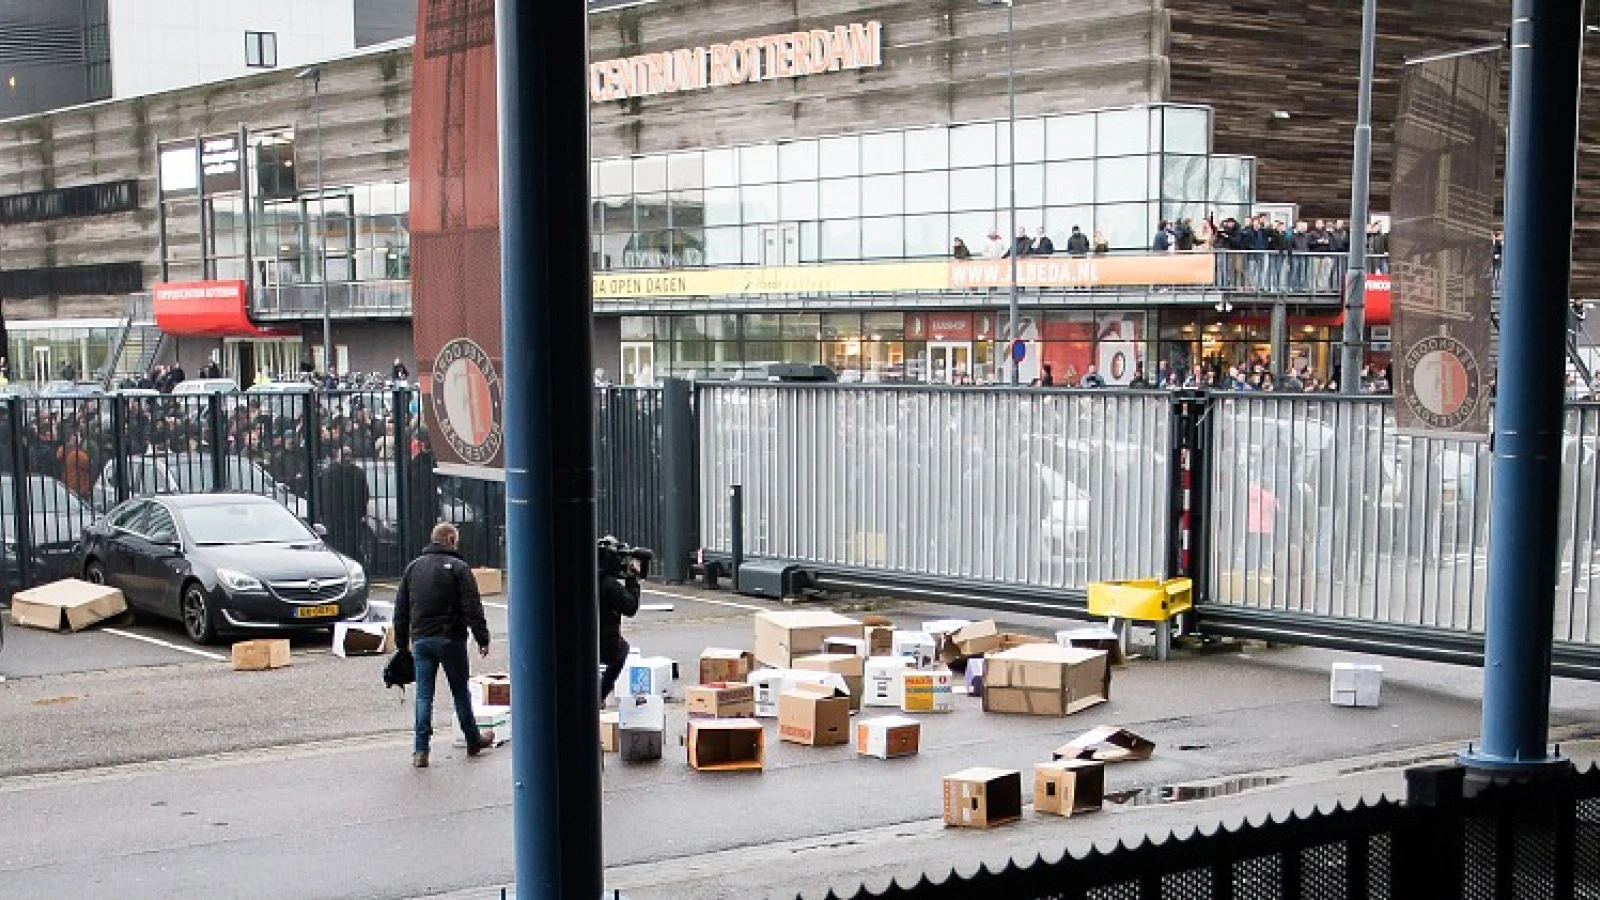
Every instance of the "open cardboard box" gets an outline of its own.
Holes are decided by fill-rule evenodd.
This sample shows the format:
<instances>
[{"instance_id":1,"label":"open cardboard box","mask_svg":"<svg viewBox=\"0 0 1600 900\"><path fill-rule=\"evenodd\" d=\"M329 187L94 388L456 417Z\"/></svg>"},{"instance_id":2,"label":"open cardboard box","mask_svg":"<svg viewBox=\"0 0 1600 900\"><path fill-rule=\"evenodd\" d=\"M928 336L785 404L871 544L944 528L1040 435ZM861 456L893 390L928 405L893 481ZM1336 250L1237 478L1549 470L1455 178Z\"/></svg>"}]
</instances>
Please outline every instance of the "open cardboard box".
<instances>
[{"instance_id":1,"label":"open cardboard box","mask_svg":"<svg viewBox=\"0 0 1600 900\"><path fill-rule=\"evenodd\" d=\"M1077 813L1097 811L1102 808L1104 799L1104 764L1096 761L1078 760L1059 760L1053 762L1036 764L1033 802L1035 813L1046 813L1069 817Z\"/></svg>"},{"instance_id":2,"label":"open cardboard box","mask_svg":"<svg viewBox=\"0 0 1600 900\"><path fill-rule=\"evenodd\" d=\"M797 657L820 653L825 639L832 637L864 637L864 627L861 622L830 611L813 610L809 611L776 611L759 613L754 618L754 657L758 663L778 668L790 668Z\"/></svg>"},{"instance_id":3,"label":"open cardboard box","mask_svg":"<svg viewBox=\"0 0 1600 900\"><path fill-rule=\"evenodd\" d=\"M475 705L488 706L511 706L511 679L509 673L487 673L469 678L469 690Z\"/></svg>"},{"instance_id":4,"label":"open cardboard box","mask_svg":"<svg viewBox=\"0 0 1600 900\"><path fill-rule=\"evenodd\" d=\"M875 614L862 616L863 635L867 643L867 651L865 655L869 657L892 655L892 639L895 627L891 619L885 616Z\"/></svg>"},{"instance_id":5,"label":"open cardboard box","mask_svg":"<svg viewBox=\"0 0 1600 900\"><path fill-rule=\"evenodd\" d=\"M1147 760L1152 756L1156 743L1119 726L1100 726L1090 730L1056 749L1052 754L1055 760L1075 760L1105 762L1117 762Z\"/></svg>"},{"instance_id":6,"label":"open cardboard box","mask_svg":"<svg viewBox=\"0 0 1600 900\"><path fill-rule=\"evenodd\" d=\"M964 770L944 777L943 782L944 821L950 827L989 828L1020 819L1022 806L1021 797L1021 775L1019 771L977 767Z\"/></svg>"},{"instance_id":7,"label":"open cardboard box","mask_svg":"<svg viewBox=\"0 0 1600 900\"><path fill-rule=\"evenodd\" d=\"M761 723L753 719L700 719L690 721L686 740L689 766L699 771L762 771L764 767L765 734Z\"/></svg>"},{"instance_id":8,"label":"open cardboard box","mask_svg":"<svg viewBox=\"0 0 1600 900\"><path fill-rule=\"evenodd\" d=\"M823 653L797 658L794 663L795 670L829 672L839 674L847 685L850 697L850 707L852 711L860 710L864 679L865 658L852 654Z\"/></svg>"},{"instance_id":9,"label":"open cardboard box","mask_svg":"<svg viewBox=\"0 0 1600 900\"><path fill-rule=\"evenodd\" d=\"M393 652L395 648L394 626L386 622L339 622L334 625L332 650L334 655L346 658L355 656L382 655Z\"/></svg>"},{"instance_id":10,"label":"open cardboard box","mask_svg":"<svg viewBox=\"0 0 1600 900\"><path fill-rule=\"evenodd\" d=\"M848 695L832 686L812 684L799 684L781 693L778 702L779 736L782 741L811 746L828 746L848 743L850 739L849 731L850 703Z\"/></svg>"},{"instance_id":11,"label":"open cardboard box","mask_svg":"<svg viewBox=\"0 0 1600 900\"><path fill-rule=\"evenodd\" d=\"M1066 716L1107 701L1109 697L1110 670L1105 652L1062 647L1051 643L1025 645L987 655L984 661L983 708L987 712L1058 716Z\"/></svg>"},{"instance_id":12,"label":"open cardboard box","mask_svg":"<svg viewBox=\"0 0 1600 900\"><path fill-rule=\"evenodd\" d=\"M915 719L903 716L883 716L861 721L856 724L856 748L859 755L886 759L917 754L919 750L921 724Z\"/></svg>"},{"instance_id":13,"label":"open cardboard box","mask_svg":"<svg viewBox=\"0 0 1600 900\"><path fill-rule=\"evenodd\" d=\"M77 632L90 625L122 614L128 609L122 592L117 588L69 578L14 593L11 602L11 618L14 625L52 631Z\"/></svg>"},{"instance_id":14,"label":"open cardboard box","mask_svg":"<svg viewBox=\"0 0 1600 900\"><path fill-rule=\"evenodd\" d=\"M755 660L752 652L723 648L708 648L700 655L698 684L707 684L737 682L744 681L751 671L755 669Z\"/></svg>"},{"instance_id":15,"label":"open cardboard box","mask_svg":"<svg viewBox=\"0 0 1600 900\"><path fill-rule=\"evenodd\" d=\"M737 683L713 683L693 686L686 689L687 713L690 718L752 718L755 714L755 688L749 684Z\"/></svg>"}]
</instances>

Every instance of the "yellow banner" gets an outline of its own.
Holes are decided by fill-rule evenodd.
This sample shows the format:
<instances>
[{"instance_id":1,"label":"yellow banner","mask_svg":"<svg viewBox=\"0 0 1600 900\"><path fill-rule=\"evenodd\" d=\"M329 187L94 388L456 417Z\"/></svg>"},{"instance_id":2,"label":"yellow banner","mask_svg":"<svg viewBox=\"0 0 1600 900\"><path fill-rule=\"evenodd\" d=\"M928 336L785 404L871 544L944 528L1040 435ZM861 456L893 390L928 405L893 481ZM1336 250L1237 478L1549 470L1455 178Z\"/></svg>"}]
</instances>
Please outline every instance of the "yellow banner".
<instances>
[{"instance_id":1,"label":"yellow banner","mask_svg":"<svg viewBox=\"0 0 1600 900\"><path fill-rule=\"evenodd\" d=\"M1009 260L938 261L827 264L806 266L631 271L596 274L593 280L593 299L603 302L623 299L841 293L877 293L982 290L1009 287L1012 268ZM1077 258L1062 256L1024 258L1017 261L1018 284L1023 287L1080 287L1158 285L1209 285L1213 283L1213 258L1208 254L1165 254L1161 255Z\"/></svg>"}]
</instances>

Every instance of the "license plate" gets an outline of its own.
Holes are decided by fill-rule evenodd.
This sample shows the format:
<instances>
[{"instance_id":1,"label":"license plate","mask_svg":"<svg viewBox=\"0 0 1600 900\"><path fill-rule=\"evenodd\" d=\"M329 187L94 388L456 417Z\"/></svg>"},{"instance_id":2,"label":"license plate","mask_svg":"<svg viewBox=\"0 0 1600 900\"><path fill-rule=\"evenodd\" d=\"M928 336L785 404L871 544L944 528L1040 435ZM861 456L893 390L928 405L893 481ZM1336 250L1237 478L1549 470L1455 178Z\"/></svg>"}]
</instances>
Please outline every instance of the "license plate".
<instances>
[{"instance_id":1,"label":"license plate","mask_svg":"<svg viewBox=\"0 0 1600 900\"><path fill-rule=\"evenodd\" d=\"M295 614L297 618L319 618L339 615L339 607L336 603L323 605L302 607L296 608Z\"/></svg>"}]
</instances>

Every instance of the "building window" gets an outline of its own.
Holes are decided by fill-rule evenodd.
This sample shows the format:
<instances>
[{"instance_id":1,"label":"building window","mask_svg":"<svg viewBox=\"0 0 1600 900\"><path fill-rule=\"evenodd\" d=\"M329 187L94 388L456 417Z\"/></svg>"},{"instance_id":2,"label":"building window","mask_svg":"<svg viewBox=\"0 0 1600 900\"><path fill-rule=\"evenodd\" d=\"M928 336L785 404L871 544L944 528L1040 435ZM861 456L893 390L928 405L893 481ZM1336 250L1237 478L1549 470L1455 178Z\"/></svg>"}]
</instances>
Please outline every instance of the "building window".
<instances>
[{"instance_id":1,"label":"building window","mask_svg":"<svg viewBox=\"0 0 1600 900\"><path fill-rule=\"evenodd\" d=\"M245 31L245 46L246 66L256 68L275 68L277 64L276 34L272 32L259 32Z\"/></svg>"}]
</instances>

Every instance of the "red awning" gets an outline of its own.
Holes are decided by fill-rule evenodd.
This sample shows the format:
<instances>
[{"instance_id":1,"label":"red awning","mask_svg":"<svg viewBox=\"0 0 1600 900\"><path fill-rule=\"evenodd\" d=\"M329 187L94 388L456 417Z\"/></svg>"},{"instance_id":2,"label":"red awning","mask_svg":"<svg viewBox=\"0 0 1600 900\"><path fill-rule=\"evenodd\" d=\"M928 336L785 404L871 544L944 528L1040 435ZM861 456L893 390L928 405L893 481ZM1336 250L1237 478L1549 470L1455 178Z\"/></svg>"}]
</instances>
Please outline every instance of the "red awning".
<instances>
[{"instance_id":1,"label":"red awning","mask_svg":"<svg viewBox=\"0 0 1600 900\"><path fill-rule=\"evenodd\" d=\"M246 284L243 280L157 283L152 290L154 316L158 327L167 334L178 336L238 337L270 338L294 336L298 331L261 328L251 321L248 315Z\"/></svg>"},{"instance_id":2,"label":"red awning","mask_svg":"<svg viewBox=\"0 0 1600 900\"><path fill-rule=\"evenodd\" d=\"M1392 284L1390 274L1371 274L1365 280L1365 292L1364 296L1365 312L1365 322L1368 327L1391 325L1392 305Z\"/></svg>"}]
</instances>

